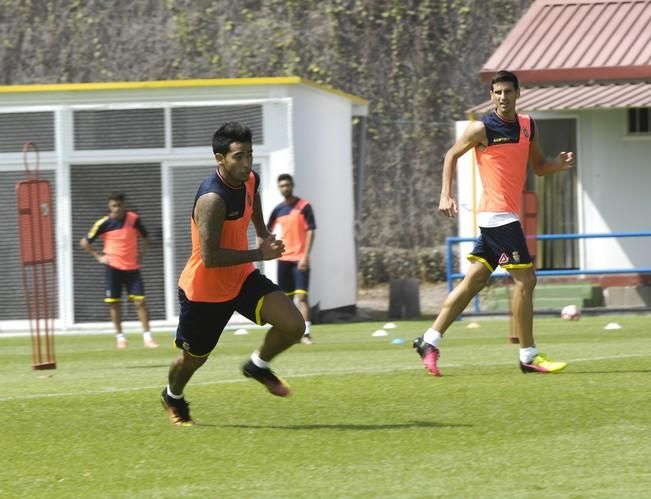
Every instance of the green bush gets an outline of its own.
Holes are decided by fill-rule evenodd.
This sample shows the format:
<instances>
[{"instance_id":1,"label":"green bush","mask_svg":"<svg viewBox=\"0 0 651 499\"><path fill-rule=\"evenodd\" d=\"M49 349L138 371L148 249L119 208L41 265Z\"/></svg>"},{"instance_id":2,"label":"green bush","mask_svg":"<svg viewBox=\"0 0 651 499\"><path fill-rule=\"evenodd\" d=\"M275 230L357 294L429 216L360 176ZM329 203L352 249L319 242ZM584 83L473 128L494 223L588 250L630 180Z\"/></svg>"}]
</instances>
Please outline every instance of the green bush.
<instances>
[{"instance_id":1,"label":"green bush","mask_svg":"<svg viewBox=\"0 0 651 499\"><path fill-rule=\"evenodd\" d=\"M370 286L387 282L392 279L407 278L416 278L424 282L438 282L446 280L446 266L443 248L417 248L412 250L390 247L381 248L375 247L361 247L360 252L359 282L361 286Z\"/></svg>"}]
</instances>

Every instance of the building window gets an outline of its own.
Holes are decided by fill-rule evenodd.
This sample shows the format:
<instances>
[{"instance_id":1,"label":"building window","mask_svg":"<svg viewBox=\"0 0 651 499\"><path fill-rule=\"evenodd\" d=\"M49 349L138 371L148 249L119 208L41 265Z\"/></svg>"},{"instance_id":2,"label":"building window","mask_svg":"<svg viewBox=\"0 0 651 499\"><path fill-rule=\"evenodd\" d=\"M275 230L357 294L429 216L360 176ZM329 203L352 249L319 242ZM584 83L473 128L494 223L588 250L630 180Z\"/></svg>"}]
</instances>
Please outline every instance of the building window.
<instances>
[{"instance_id":1,"label":"building window","mask_svg":"<svg viewBox=\"0 0 651 499\"><path fill-rule=\"evenodd\" d=\"M165 148L165 129L164 110L159 108L141 109L74 110L74 147L75 151Z\"/></svg>"},{"instance_id":2,"label":"building window","mask_svg":"<svg viewBox=\"0 0 651 499\"><path fill-rule=\"evenodd\" d=\"M632 108L628 110L628 134L633 135L650 135L651 133L650 127L651 115L651 108Z\"/></svg>"},{"instance_id":3,"label":"building window","mask_svg":"<svg viewBox=\"0 0 651 499\"><path fill-rule=\"evenodd\" d=\"M213 132L225 122L234 121L244 124L251 129L253 144L259 145L264 143L263 128L263 105L234 105L232 106L196 106L172 108L172 144L173 148L190 147L210 147Z\"/></svg>"},{"instance_id":4,"label":"building window","mask_svg":"<svg viewBox=\"0 0 651 499\"><path fill-rule=\"evenodd\" d=\"M24 144L29 141L35 143L41 152L55 151L55 122L54 113L50 111L44 112L32 112L0 113L0 153L17 153L22 152Z\"/></svg>"}]
</instances>

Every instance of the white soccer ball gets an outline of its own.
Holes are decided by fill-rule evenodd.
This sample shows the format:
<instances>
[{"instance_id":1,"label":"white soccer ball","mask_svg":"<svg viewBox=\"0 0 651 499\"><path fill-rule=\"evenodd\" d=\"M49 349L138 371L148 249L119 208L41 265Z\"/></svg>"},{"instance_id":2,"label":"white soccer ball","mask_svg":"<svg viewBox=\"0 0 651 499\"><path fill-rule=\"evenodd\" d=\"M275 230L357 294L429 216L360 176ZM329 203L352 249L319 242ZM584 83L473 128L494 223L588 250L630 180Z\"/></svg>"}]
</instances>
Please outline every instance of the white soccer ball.
<instances>
[{"instance_id":1,"label":"white soccer ball","mask_svg":"<svg viewBox=\"0 0 651 499\"><path fill-rule=\"evenodd\" d=\"M561 318L565 320L579 320L581 316L581 310L575 305L569 305L564 307L561 311Z\"/></svg>"}]
</instances>

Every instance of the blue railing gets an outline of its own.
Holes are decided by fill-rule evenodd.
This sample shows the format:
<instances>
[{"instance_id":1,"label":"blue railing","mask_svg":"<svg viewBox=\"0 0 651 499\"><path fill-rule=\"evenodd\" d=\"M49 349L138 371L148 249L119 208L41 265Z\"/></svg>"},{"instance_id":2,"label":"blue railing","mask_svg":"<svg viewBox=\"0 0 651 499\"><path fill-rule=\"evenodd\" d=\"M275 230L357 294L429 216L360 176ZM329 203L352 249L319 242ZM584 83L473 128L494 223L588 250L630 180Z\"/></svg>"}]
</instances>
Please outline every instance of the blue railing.
<instances>
[{"instance_id":1,"label":"blue railing","mask_svg":"<svg viewBox=\"0 0 651 499\"><path fill-rule=\"evenodd\" d=\"M537 270L535 275L540 276L596 275L599 274L646 274L651 273L651 267L639 267L635 268L581 269ZM614 238L651 237L651 232L646 231L642 232L623 232L601 233L573 234L548 234L533 236L538 240L570 240L579 239ZM455 280L465 278L465 273L457 273L453 272L453 245L465 242L475 242L477 237L448 237L446 240L446 259L448 290L452 291ZM494 272L491 277L504 277L510 275L506 272ZM474 303L475 312L479 312L479 302L477 296Z\"/></svg>"}]
</instances>

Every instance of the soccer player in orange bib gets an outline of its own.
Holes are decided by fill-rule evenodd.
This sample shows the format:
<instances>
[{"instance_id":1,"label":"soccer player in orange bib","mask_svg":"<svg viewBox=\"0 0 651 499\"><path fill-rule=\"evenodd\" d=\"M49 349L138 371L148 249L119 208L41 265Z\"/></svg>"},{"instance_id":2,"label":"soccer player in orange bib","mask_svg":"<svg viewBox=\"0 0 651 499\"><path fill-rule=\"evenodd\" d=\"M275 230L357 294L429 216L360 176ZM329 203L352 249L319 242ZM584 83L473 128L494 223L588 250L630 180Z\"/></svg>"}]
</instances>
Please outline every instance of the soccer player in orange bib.
<instances>
[{"instance_id":1,"label":"soccer player in orange bib","mask_svg":"<svg viewBox=\"0 0 651 499\"><path fill-rule=\"evenodd\" d=\"M138 316L143 328L143 340L145 348L156 348L160 346L153 339L149 329L148 311L145 302L144 285L139 270L140 264L149 245L148 234L138 214L132 211L126 211L126 198L123 193L115 192L109 196L108 205L109 214L99 219L85 237L81 239L80 245L100 263L106 266L106 288L104 301L110 305L111 316L116 332L117 348L122 349L127 348L127 340L122 330L120 309L122 288L126 286L128 298L135 304ZM103 254L98 253L91 245L99 236L103 241ZM138 243L139 236L144 240L139 254Z\"/></svg>"},{"instance_id":2,"label":"soccer player in orange bib","mask_svg":"<svg viewBox=\"0 0 651 499\"><path fill-rule=\"evenodd\" d=\"M294 196L293 192L294 184L293 177L288 174L280 174L277 180L279 190L285 199L273 209L267 225L271 232L277 227L287 250L278 260L277 282L282 290L293 299L305 320L306 327L301 342L305 344L312 344L310 313L308 294L310 271L310 263L309 256L313 245L316 226L314 215L311 204L307 200Z\"/></svg>"},{"instance_id":3,"label":"soccer player in orange bib","mask_svg":"<svg viewBox=\"0 0 651 499\"><path fill-rule=\"evenodd\" d=\"M491 81L490 96L495 108L493 112L469 124L463 134L446 154L444 162L439 210L444 216L453 217L457 214L457 205L452 193L452 189L458 158L474 147L483 188L477 220L480 230L480 236L468 258L471 262L469 270L462 281L447 297L440 313L425 334L415 339L413 345L420 356L427 371L434 376L441 376L438 364L442 336L475 295L483 288L498 265L510 273L514 281L514 293L512 304L514 328L520 344L520 368L523 373L534 372L543 373L558 372L566 368L566 363L552 361L538 350L533 337L533 294L536 283L536 275L518 216L529 162L536 175L542 176L568 170L575 165L573 152L561 152L553 161L547 161L540 145L539 135L532 117L516 113L516 102L520 92L517 76L509 71L498 71Z\"/></svg>"},{"instance_id":4,"label":"soccer player in orange bib","mask_svg":"<svg viewBox=\"0 0 651 499\"><path fill-rule=\"evenodd\" d=\"M224 328L235 311L260 325L268 323L272 326L267 332L261 346L242 367L243 375L261 382L271 394L281 397L291 394L288 385L271 370L270 361L300 340L306 326L299 311L279 287L259 272L252 262L276 259L286 251L283 242L268 232L263 218L258 190L260 178L253 170L252 135L250 129L238 123L228 122L213 134L212 144L217 169L201 183L196 194L190 219L192 243L192 251L179 280L180 313L175 343L182 351L170 367L167 386L161 392L161 401L172 423L177 426L191 426L193 422L184 395L184 389L195 371L201 367L217 344ZM252 221L261 244L255 249L248 249L247 230Z\"/></svg>"}]
</instances>

